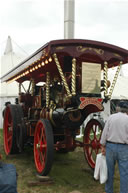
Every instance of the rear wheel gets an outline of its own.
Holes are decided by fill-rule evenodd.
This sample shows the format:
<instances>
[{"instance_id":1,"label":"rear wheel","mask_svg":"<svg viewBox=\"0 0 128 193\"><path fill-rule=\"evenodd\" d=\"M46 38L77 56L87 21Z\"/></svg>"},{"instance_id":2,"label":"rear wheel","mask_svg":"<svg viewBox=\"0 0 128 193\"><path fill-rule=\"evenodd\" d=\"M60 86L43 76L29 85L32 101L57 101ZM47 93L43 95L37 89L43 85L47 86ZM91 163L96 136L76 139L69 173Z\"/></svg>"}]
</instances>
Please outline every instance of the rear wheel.
<instances>
[{"instance_id":1,"label":"rear wheel","mask_svg":"<svg viewBox=\"0 0 128 193\"><path fill-rule=\"evenodd\" d=\"M87 124L84 131L83 144L84 142L84 154L90 167L94 169L95 167L96 156L100 151L101 147L100 142L102 132L104 124L101 120L91 119Z\"/></svg>"},{"instance_id":2,"label":"rear wheel","mask_svg":"<svg viewBox=\"0 0 128 193\"><path fill-rule=\"evenodd\" d=\"M3 128L4 140L4 148L6 155L17 153L18 153L19 150L18 149L16 142L16 137L17 121L17 110L16 105L8 105L5 110L4 115L4 124Z\"/></svg>"},{"instance_id":3,"label":"rear wheel","mask_svg":"<svg viewBox=\"0 0 128 193\"><path fill-rule=\"evenodd\" d=\"M54 149L53 134L52 128L50 122L47 120L43 120L43 119L38 121L36 126L34 138L34 158L37 171L40 175L47 175L49 173L52 166L53 160Z\"/></svg>"}]
</instances>

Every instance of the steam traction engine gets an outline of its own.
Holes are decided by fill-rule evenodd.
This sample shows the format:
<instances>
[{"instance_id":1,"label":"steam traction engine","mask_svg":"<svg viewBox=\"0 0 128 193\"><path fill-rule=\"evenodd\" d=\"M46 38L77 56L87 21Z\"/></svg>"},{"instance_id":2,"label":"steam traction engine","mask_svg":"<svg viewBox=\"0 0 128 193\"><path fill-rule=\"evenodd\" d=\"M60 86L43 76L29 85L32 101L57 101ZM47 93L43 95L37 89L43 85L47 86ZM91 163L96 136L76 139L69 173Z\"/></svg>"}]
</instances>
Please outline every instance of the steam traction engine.
<instances>
[{"instance_id":1,"label":"steam traction engine","mask_svg":"<svg viewBox=\"0 0 128 193\"><path fill-rule=\"evenodd\" d=\"M7 104L4 113L4 124L3 128L4 136L4 148L6 155L15 154L24 150L24 146L29 140L34 145L34 158L37 171L41 175L47 175L52 167L54 150L61 152L67 152L72 151L77 147L83 147L85 156L89 165L93 168L95 167L95 158L100 149L100 139L103 127L102 121L95 119L89 120L84 130L83 142L77 141L75 136L79 134L80 127L87 117L92 113L103 111L103 103L110 99L112 94L121 65L128 62L128 51L121 48L100 42L85 40L55 40L57 41L52 41L45 45L3 77L2 80L7 82L16 81L19 83L19 96L15 104ZM108 83L107 76L108 68L114 67L117 66L117 70L114 79L108 91ZM103 72L103 76L101 79L101 72Z\"/></svg>"}]
</instances>

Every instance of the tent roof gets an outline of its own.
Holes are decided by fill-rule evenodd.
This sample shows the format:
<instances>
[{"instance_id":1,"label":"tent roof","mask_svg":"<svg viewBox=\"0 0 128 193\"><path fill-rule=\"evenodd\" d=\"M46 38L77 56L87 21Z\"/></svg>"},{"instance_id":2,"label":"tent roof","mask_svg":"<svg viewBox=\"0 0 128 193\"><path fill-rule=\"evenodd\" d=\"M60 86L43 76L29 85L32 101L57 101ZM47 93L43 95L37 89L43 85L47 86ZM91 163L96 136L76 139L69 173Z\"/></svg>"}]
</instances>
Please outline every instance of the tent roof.
<instances>
[{"instance_id":1,"label":"tent roof","mask_svg":"<svg viewBox=\"0 0 128 193\"><path fill-rule=\"evenodd\" d=\"M12 44L11 37L9 35L8 37L5 50L4 55L6 55L10 53L11 52L13 52Z\"/></svg>"},{"instance_id":2,"label":"tent roof","mask_svg":"<svg viewBox=\"0 0 128 193\"><path fill-rule=\"evenodd\" d=\"M12 40L10 36L8 36L5 47L5 49L2 56L1 57L0 66L1 64L1 70L0 77L2 76L10 70L11 70L18 64L26 57L26 54L22 52L24 51L20 50L22 49L20 48L12 42Z\"/></svg>"}]
</instances>

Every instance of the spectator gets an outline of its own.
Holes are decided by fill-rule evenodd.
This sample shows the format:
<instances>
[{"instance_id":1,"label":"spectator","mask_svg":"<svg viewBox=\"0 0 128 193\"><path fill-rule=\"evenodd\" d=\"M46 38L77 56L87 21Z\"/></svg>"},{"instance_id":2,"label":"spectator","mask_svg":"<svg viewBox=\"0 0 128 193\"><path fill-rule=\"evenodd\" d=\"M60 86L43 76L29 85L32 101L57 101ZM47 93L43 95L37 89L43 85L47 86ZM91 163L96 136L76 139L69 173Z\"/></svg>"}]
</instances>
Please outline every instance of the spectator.
<instances>
[{"instance_id":1,"label":"spectator","mask_svg":"<svg viewBox=\"0 0 128 193\"><path fill-rule=\"evenodd\" d=\"M15 166L12 164L8 164L1 162L1 160L0 161L0 193L17 193L17 175ZM1 155L0 154L0 159L1 159Z\"/></svg>"},{"instance_id":2,"label":"spectator","mask_svg":"<svg viewBox=\"0 0 128 193\"><path fill-rule=\"evenodd\" d=\"M123 102L120 102L117 113L110 115L110 116L106 122L101 138L101 140L100 142L102 146L101 150L102 154L106 154L106 158L108 170L108 179L105 185L105 189L106 193L113 193L113 187L114 173L116 161L118 164L120 176L120 193L128 193L128 105L127 103L122 101ZM119 110L119 106L120 108L120 113Z\"/></svg>"}]
</instances>

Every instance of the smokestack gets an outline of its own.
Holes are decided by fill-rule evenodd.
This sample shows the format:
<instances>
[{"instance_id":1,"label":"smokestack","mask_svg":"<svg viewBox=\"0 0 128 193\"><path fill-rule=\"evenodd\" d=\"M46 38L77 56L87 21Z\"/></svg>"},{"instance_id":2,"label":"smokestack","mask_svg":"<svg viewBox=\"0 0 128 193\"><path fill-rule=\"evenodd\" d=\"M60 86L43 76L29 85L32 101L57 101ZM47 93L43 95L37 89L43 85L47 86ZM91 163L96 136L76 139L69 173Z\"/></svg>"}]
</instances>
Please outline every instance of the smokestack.
<instances>
[{"instance_id":1,"label":"smokestack","mask_svg":"<svg viewBox=\"0 0 128 193\"><path fill-rule=\"evenodd\" d=\"M75 4L74 0L64 0L64 39L73 39L74 37L74 19L75 11L74 7L75 9Z\"/></svg>"}]
</instances>

